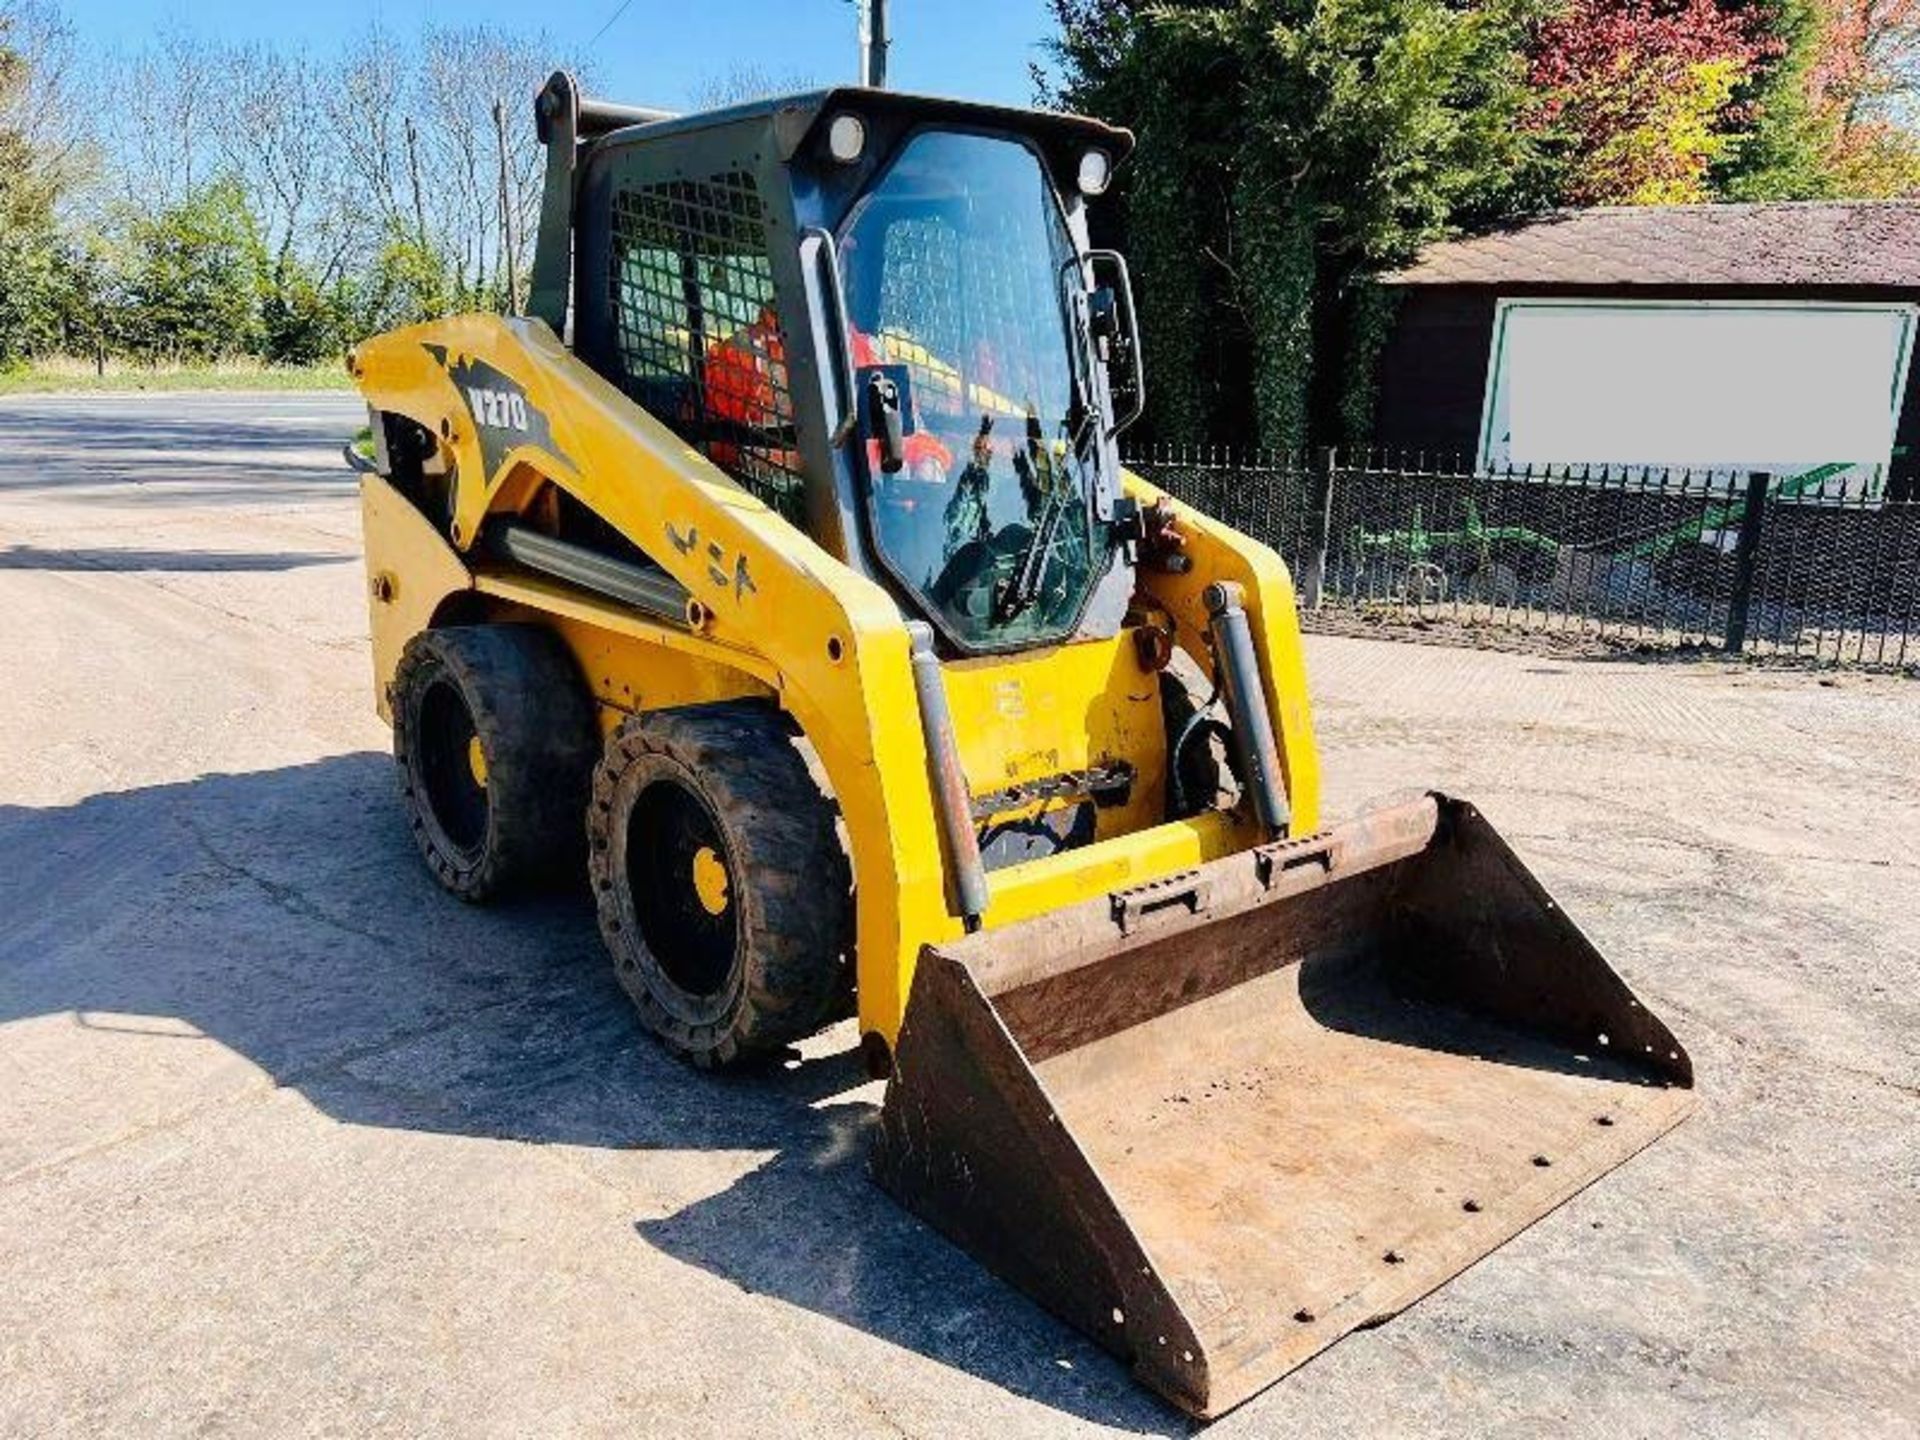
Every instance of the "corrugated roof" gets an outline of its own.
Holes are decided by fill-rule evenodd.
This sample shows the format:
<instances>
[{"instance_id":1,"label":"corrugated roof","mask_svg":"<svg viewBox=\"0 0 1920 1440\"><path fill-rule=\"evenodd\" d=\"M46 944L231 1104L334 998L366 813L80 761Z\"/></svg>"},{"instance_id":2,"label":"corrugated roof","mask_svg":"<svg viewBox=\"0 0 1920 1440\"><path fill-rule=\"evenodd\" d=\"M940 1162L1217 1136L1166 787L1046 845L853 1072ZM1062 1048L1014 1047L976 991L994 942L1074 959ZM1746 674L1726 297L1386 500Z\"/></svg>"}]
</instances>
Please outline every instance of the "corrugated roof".
<instances>
[{"instance_id":1,"label":"corrugated roof","mask_svg":"<svg viewBox=\"0 0 1920 1440\"><path fill-rule=\"evenodd\" d=\"M1504 285L1873 286L1920 289L1920 201L1863 201L1594 208L1554 212L1505 230L1431 246L1415 264L1386 277L1390 283L1413 285Z\"/></svg>"}]
</instances>

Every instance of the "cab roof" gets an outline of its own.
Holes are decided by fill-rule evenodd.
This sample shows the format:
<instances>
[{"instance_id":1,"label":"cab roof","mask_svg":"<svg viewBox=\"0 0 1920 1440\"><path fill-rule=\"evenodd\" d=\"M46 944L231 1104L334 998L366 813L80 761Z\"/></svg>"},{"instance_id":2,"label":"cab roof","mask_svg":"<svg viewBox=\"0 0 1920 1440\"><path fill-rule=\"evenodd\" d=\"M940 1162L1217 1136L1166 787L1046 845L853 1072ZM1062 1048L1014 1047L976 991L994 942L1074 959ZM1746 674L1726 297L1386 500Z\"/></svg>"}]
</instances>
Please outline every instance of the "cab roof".
<instances>
[{"instance_id":1,"label":"cab roof","mask_svg":"<svg viewBox=\"0 0 1920 1440\"><path fill-rule=\"evenodd\" d=\"M832 118L847 111L866 118L908 123L933 122L962 128L1015 133L1035 142L1046 154L1050 164L1070 175L1082 151L1095 147L1107 152L1116 169L1135 146L1132 132L1087 116L853 86L846 86L760 100L616 128L602 138L614 144L641 142L759 118L771 123L780 161L789 162L819 136Z\"/></svg>"}]
</instances>

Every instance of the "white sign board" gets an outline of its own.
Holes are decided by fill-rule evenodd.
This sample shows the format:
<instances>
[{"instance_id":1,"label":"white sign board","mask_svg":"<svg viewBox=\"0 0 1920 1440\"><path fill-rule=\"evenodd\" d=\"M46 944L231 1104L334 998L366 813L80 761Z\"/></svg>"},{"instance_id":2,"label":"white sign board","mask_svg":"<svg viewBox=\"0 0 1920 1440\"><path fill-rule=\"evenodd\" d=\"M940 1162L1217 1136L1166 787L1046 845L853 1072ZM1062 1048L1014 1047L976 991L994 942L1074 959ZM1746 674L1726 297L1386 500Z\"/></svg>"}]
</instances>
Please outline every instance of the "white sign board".
<instances>
[{"instance_id":1,"label":"white sign board","mask_svg":"<svg viewBox=\"0 0 1920 1440\"><path fill-rule=\"evenodd\" d=\"M1820 494L1877 494L1890 461L1920 307L1900 304L1525 299L1498 302L1479 449L1482 469L1604 464L1818 476Z\"/></svg>"}]
</instances>

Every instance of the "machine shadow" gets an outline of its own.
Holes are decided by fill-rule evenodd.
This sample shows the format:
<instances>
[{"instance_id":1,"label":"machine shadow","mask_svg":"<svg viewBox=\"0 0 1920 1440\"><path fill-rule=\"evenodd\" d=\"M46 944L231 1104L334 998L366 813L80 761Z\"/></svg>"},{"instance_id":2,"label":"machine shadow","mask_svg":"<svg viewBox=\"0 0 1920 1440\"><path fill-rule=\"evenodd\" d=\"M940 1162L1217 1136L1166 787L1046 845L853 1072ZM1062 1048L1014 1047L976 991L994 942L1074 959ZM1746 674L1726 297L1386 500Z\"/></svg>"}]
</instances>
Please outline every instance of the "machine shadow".
<instances>
[{"instance_id":1,"label":"machine shadow","mask_svg":"<svg viewBox=\"0 0 1920 1440\"><path fill-rule=\"evenodd\" d=\"M1483 1013L1424 966L1390 952L1368 954L1349 951L1307 958L1299 968L1299 995L1304 1010L1324 1029L1405 1049L1460 1056L1501 1066L1651 1086L1660 1083L1657 1076L1632 1062L1622 1062L1595 1047L1575 1047L1559 1036ZM1419 952L1428 960L1446 951L1430 945Z\"/></svg>"},{"instance_id":2,"label":"machine shadow","mask_svg":"<svg viewBox=\"0 0 1920 1440\"><path fill-rule=\"evenodd\" d=\"M850 1024L807 1046L807 1057L741 1077L699 1075L662 1053L640 1029L606 962L589 901L583 890L481 909L454 902L426 876L395 805L391 758L367 751L254 774L216 774L49 807L0 806L0 1021L54 1018L91 1030L174 1036L168 1045L218 1042L342 1123L606 1150L771 1152L772 1158L722 1192L664 1219L635 1222L638 1240L747 1289L776 1296L1075 1416L1146 1431L1184 1433L1187 1423L1134 1387L1122 1368L892 1203L865 1176L865 1158L880 1091L862 1072Z\"/></svg>"},{"instance_id":3,"label":"machine shadow","mask_svg":"<svg viewBox=\"0 0 1920 1440\"><path fill-rule=\"evenodd\" d=\"M822 1315L1085 1421L1145 1434L1189 1435L1201 1427L1135 1386L1120 1363L993 1275L889 1199L866 1178L866 1154L878 1113L871 1104L839 1102L788 1112L783 1146L773 1160L720 1193L661 1220L637 1221L633 1229L648 1245L738 1286Z\"/></svg>"}]
</instances>

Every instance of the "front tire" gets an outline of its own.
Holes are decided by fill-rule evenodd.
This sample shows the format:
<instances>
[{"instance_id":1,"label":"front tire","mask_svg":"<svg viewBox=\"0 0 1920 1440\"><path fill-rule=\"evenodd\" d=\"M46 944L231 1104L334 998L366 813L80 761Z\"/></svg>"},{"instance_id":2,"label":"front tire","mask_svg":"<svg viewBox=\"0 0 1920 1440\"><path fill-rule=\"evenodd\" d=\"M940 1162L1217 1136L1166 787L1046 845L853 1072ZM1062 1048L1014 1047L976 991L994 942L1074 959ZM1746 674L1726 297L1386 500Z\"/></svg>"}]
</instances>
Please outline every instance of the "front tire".
<instances>
[{"instance_id":1,"label":"front tire","mask_svg":"<svg viewBox=\"0 0 1920 1440\"><path fill-rule=\"evenodd\" d=\"M610 738L595 777L588 815L589 867L603 935L620 981L646 1025L676 1054L703 1068L742 1064L780 1052L832 1020L844 995L852 926L851 872L835 831L835 809L811 776L787 720L769 706L742 702L636 716Z\"/></svg>"},{"instance_id":2,"label":"front tire","mask_svg":"<svg viewBox=\"0 0 1920 1440\"><path fill-rule=\"evenodd\" d=\"M396 670L392 693L395 751L404 808L422 856L443 887L472 903L560 875L577 875L582 844L581 827L598 743L593 704L570 654L557 636L536 626L488 624L428 630L410 640Z\"/></svg>"}]
</instances>

